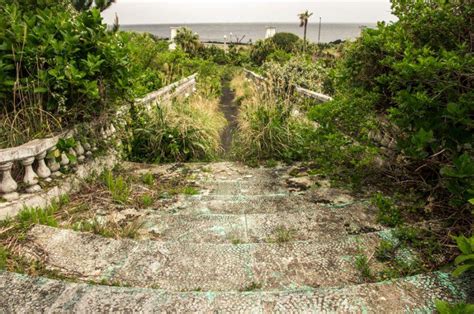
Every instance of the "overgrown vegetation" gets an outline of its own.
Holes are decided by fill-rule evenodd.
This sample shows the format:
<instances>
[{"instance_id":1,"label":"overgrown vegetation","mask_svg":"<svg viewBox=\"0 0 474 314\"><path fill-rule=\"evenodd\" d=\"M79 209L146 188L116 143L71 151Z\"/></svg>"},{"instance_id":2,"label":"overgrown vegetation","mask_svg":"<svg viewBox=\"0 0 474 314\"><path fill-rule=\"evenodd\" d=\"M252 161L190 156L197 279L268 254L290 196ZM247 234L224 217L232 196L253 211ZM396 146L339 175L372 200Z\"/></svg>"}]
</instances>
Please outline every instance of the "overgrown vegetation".
<instances>
[{"instance_id":1,"label":"overgrown vegetation","mask_svg":"<svg viewBox=\"0 0 474 314\"><path fill-rule=\"evenodd\" d=\"M214 98L206 98L200 95L196 95L186 99L178 100L171 103L156 104L151 111L136 111L134 120L130 121L132 131L128 138L129 158L134 161L157 163L159 162L205 160L212 160L217 158L221 150L220 141L220 133L226 124L225 119L218 108L218 100Z\"/></svg>"}]
</instances>

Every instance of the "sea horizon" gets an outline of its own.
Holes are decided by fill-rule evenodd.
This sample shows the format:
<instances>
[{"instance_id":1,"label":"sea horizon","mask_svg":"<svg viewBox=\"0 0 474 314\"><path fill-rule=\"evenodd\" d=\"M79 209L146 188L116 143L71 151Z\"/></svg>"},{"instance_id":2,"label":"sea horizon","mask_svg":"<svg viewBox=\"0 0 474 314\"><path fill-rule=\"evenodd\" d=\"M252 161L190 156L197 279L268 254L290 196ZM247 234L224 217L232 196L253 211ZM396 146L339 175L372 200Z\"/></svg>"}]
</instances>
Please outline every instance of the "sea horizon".
<instances>
[{"instance_id":1,"label":"sea horizon","mask_svg":"<svg viewBox=\"0 0 474 314\"><path fill-rule=\"evenodd\" d=\"M252 23L248 22L228 23L176 23L130 24L121 24L122 30L130 30L140 32L147 32L162 38L169 38L170 34L170 27L187 27L198 33L202 41L207 42L223 42L226 35L226 41L239 41L243 43L253 42L265 38L266 27L275 27L277 32L291 32L303 38L303 30L297 22L258 22ZM360 34L361 28L366 27L374 27L377 23L355 23L339 22L335 23L327 22L321 22L321 29L320 42L325 43L340 40L351 40L357 38ZM319 23L310 23L308 26L307 39L312 42L318 42L319 27Z\"/></svg>"}]
</instances>

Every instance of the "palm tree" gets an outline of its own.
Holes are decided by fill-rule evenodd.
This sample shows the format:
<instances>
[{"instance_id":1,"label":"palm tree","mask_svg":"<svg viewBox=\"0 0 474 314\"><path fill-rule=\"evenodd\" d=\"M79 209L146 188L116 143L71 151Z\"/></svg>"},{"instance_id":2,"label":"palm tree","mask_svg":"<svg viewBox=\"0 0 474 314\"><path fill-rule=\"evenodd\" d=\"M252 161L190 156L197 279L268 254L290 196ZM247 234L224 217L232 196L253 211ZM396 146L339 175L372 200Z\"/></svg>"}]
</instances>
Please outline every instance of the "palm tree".
<instances>
[{"instance_id":1,"label":"palm tree","mask_svg":"<svg viewBox=\"0 0 474 314\"><path fill-rule=\"evenodd\" d=\"M300 20L300 27L304 27L304 47L303 45L304 53L306 50L306 46L307 30L308 22L309 18L313 15L313 13L309 13L307 9L304 13L297 14Z\"/></svg>"},{"instance_id":2,"label":"palm tree","mask_svg":"<svg viewBox=\"0 0 474 314\"><path fill-rule=\"evenodd\" d=\"M71 0L73 7L78 11L84 11L89 10L92 6L92 4L101 11L103 11L110 7L117 0Z\"/></svg>"},{"instance_id":3,"label":"palm tree","mask_svg":"<svg viewBox=\"0 0 474 314\"><path fill-rule=\"evenodd\" d=\"M181 47L181 49L187 53L191 54L196 52L201 44L200 41L198 34L192 32L192 30L188 28L185 27L181 27L183 28L178 29L177 34L174 40L175 40L176 44Z\"/></svg>"}]
</instances>

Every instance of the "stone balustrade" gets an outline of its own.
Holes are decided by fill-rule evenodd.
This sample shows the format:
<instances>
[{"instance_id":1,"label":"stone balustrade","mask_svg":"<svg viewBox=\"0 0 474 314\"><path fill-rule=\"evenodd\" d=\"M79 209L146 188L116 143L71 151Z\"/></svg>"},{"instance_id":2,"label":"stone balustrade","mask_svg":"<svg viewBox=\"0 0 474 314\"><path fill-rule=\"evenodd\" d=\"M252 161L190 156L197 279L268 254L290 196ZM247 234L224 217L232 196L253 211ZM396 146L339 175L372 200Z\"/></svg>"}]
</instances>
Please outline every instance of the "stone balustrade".
<instances>
[{"instance_id":1,"label":"stone balustrade","mask_svg":"<svg viewBox=\"0 0 474 314\"><path fill-rule=\"evenodd\" d=\"M333 98L329 96L319 93L303 88L299 86L295 86L295 92L299 95L303 97L316 99L317 100L321 102L325 102L333 100ZM258 84L264 83L268 80L262 76L255 73L249 70L245 69L244 70L247 78L250 79Z\"/></svg>"},{"instance_id":2,"label":"stone balustrade","mask_svg":"<svg viewBox=\"0 0 474 314\"><path fill-rule=\"evenodd\" d=\"M180 96L188 96L196 90L196 83L197 73L192 75L174 83L162 88L157 91L150 93L144 97L136 100L136 103L141 104L149 104L159 100L163 101L171 99Z\"/></svg>"},{"instance_id":3,"label":"stone balustrade","mask_svg":"<svg viewBox=\"0 0 474 314\"><path fill-rule=\"evenodd\" d=\"M44 139L37 139L17 147L0 149L0 197L7 201L13 201L19 198L21 193L29 194L41 191L40 180L49 181L53 178L61 176L60 168L67 170L71 167L73 168L79 163L83 163L87 157L92 155L92 152L97 150L97 144L92 145L86 141L76 140L74 147L69 148L68 152L59 152L57 145L61 138L69 138L73 137L78 133L75 131L68 131L53 137ZM111 137L115 131L114 127L111 123L108 127L101 129L102 138L107 139ZM22 179L17 182L12 174L15 164L20 168L24 169L18 173L23 173Z\"/></svg>"},{"instance_id":4,"label":"stone balustrade","mask_svg":"<svg viewBox=\"0 0 474 314\"><path fill-rule=\"evenodd\" d=\"M107 167L113 166L117 161L117 153L92 161L90 167L85 167L86 158L92 158L94 152L98 150L97 143L98 139L113 150L117 147L116 129L113 123L99 128L94 136L94 140L88 141L93 136L85 137L75 130L64 132L53 137L44 139L37 139L13 148L0 149L0 220L17 214L23 206L46 206L63 193L74 190L73 185L79 185L78 180L95 171L101 172ZM188 96L196 90L196 81L197 73L147 95L141 99L136 100L136 103L149 105L157 101L167 100L180 96ZM52 181L53 178L62 177L61 170L65 171L72 170L76 173L71 180L63 182L59 185L54 187L44 192L39 183ZM65 139L75 137L75 145L66 151L59 151L57 147L60 139ZM118 109L115 123L121 123L120 115L127 114L129 107L125 106Z\"/></svg>"}]
</instances>

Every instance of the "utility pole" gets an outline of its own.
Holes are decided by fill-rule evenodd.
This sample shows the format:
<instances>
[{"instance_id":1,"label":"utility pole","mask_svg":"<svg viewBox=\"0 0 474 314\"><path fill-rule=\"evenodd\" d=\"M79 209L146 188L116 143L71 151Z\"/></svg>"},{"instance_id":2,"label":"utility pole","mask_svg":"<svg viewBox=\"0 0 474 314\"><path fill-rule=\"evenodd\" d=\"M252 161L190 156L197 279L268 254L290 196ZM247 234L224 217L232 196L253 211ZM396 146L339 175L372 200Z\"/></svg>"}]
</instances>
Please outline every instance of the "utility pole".
<instances>
[{"instance_id":1,"label":"utility pole","mask_svg":"<svg viewBox=\"0 0 474 314\"><path fill-rule=\"evenodd\" d=\"M318 38L318 45L320 42L321 28L321 18L322 20L321 16L319 19L319 23Z\"/></svg>"}]
</instances>

